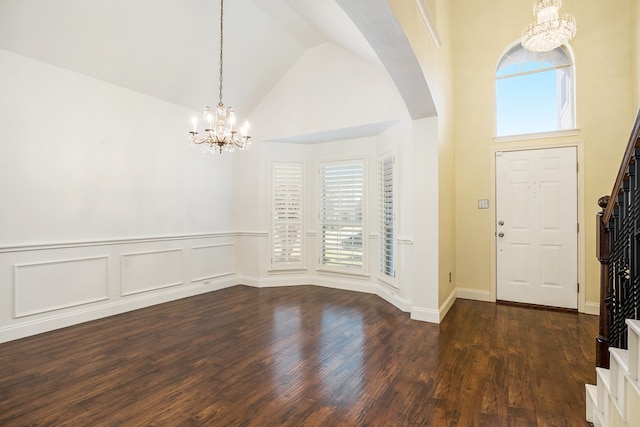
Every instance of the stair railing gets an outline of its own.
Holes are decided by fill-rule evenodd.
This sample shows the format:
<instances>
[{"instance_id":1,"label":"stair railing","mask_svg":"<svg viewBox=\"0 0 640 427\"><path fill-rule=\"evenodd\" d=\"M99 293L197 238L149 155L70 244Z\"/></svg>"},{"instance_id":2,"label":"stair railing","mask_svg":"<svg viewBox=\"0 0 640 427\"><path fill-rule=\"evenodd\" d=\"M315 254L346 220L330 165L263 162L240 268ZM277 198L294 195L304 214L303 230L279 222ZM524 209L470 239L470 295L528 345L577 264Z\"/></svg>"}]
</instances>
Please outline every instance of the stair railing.
<instances>
[{"instance_id":1,"label":"stair railing","mask_svg":"<svg viewBox=\"0 0 640 427\"><path fill-rule=\"evenodd\" d=\"M639 111L610 197L605 195L599 199L598 204L602 209L597 215L597 241L596 245L597 257L601 264L600 285L600 304L599 335L596 340L596 363L598 367L609 368L609 347L628 348L626 318L639 319L640 310L640 111Z\"/></svg>"}]
</instances>

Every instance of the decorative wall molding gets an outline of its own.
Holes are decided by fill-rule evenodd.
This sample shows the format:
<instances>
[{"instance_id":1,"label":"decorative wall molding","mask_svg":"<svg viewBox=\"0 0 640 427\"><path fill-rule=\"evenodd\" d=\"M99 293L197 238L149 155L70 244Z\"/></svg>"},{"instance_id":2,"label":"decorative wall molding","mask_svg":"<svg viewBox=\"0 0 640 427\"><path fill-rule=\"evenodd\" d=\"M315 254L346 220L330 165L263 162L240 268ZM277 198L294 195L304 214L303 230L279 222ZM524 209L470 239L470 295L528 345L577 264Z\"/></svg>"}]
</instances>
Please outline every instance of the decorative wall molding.
<instances>
[{"instance_id":1,"label":"decorative wall molding","mask_svg":"<svg viewBox=\"0 0 640 427\"><path fill-rule=\"evenodd\" d=\"M0 342L24 337L126 311L239 284L235 275L235 247L241 233L223 233L82 242L58 243L4 247L0 253Z\"/></svg>"},{"instance_id":2,"label":"decorative wall molding","mask_svg":"<svg viewBox=\"0 0 640 427\"><path fill-rule=\"evenodd\" d=\"M0 248L3 258L13 267L15 319L5 319L0 327L0 342L18 338L160 303L242 284L257 287L269 287L310 285L375 294L404 312L409 312L414 320L438 323L443 319L457 298L492 301L490 291L457 288L438 309L414 306L412 300L402 298L400 290L379 281L377 276L318 270L270 270L258 277L238 275L236 271L236 247L241 236L262 241L268 232L234 232L180 236L23 246L10 248ZM74 282L70 287L88 291L89 298L71 290L60 292L66 300L37 299L37 285L49 282L58 285L73 276L73 271L79 272L83 282L88 278L89 286ZM409 246L414 245L413 238L397 238L399 244ZM597 314L597 304L587 303L587 312ZM74 257L83 254L94 254L94 257ZM369 239L377 238L377 234L368 234ZM315 235L314 231L307 231L307 235ZM6 276L10 283L11 271ZM54 257L67 257L60 261ZM50 279L52 272L58 275Z\"/></svg>"},{"instance_id":3,"label":"decorative wall molding","mask_svg":"<svg viewBox=\"0 0 640 427\"><path fill-rule=\"evenodd\" d=\"M237 236L244 237L269 237L269 232L265 231L264 232L258 231L242 231L244 232L240 232L236 233Z\"/></svg>"},{"instance_id":4,"label":"decorative wall molding","mask_svg":"<svg viewBox=\"0 0 640 427\"><path fill-rule=\"evenodd\" d=\"M230 232L224 233L197 234L189 235L181 235L120 239L104 240L69 242L57 242L37 244L6 246L0 246L0 253L5 253L59 249L75 248L99 246L124 245L182 240L203 239L213 238L234 237L248 233ZM268 235L268 233L263 234Z\"/></svg>"},{"instance_id":5,"label":"decorative wall molding","mask_svg":"<svg viewBox=\"0 0 640 427\"><path fill-rule=\"evenodd\" d=\"M416 5L427 29L435 45L438 49L442 46L442 42L439 36L436 25L429 9L424 1L425 0L416 0Z\"/></svg>"},{"instance_id":6,"label":"decorative wall molding","mask_svg":"<svg viewBox=\"0 0 640 427\"><path fill-rule=\"evenodd\" d=\"M98 319L139 309L175 300L226 288L240 284L236 278L224 278L214 281L210 286L205 286L201 283L164 289L157 292L146 293L134 295L129 298L118 301L113 301L108 304L101 304L83 307L78 310L68 311L50 312L44 317L36 317L32 319L24 318L18 323L8 325L0 328L0 343L6 342Z\"/></svg>"},{"instance_id":7,"label":"decorative wall molding","mask_svg":"<svg viewBox=\"0 0 640 427\"><path fill-rule=\"evenodd\" d=\"M182 256L183 248L175 248L173 249L157 250L132 253L123 253L120 258L121 296L125 296L145 292L181 285L183 284L182 277Z\"/></svg>"},{"instance_id":8,"label":"decorative wall molding","mask_svg":"<svg viewBox=\"0 0 640 427\"><path fill-rule=\"evenodd\" d=\"M568 130L563 130L544 132L517 135L513 135L497 137L497 136L493 138L493 142L498 143L515 142L519 141L532 140L546 139L568 137L574 137L580 134L580 129L566 129Z\"/></svg>"},{"instance_id":9,"label":"decorative wall molding","mask_svg":"<svg viewBox=\"0 0 640 427\"><path fill-rule=\"evenodd\" d=\"M109 260L107 256L63 259L13 265L13 282L14 292L14 316L17 318L94 303L108 299L108 274Z\"/></svg>"},{"instance_id":10,"label":"decorative wall molding","mask_svg":"<svg viewBox=\"0 0 640 427\"><path fill-rule=\"evenodd\" d=\"M221 244L216 244L200 246L191 248L191 281L193 282L209 280L214 278L231 275L235 273L235 245L232 243L225 243Z\"/></svg>"}]
</instances>

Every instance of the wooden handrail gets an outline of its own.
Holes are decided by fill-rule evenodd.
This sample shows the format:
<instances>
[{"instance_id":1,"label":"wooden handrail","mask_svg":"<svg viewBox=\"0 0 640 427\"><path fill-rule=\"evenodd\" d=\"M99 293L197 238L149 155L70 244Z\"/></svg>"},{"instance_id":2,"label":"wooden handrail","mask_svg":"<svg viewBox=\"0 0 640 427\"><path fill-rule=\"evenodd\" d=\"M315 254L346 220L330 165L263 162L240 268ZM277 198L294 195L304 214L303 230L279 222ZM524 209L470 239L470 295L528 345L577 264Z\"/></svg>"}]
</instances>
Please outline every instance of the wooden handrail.
<instances>
[{"instance_id":1,"label":"wooden handrail","mask_svg":"<svg viewBox=\"0 0 640 427\"><path fill-rule=\"evenodd\" d=\"M640 111L639 109L629 141L627 145L623 159L613 188L611 192L611 197L610 197L602 218L603 223L607 224L611 218L616 203L616 199L615 195L619 194L621 189L622 183L627 175L627 170L630 163L631 163L635 148L639 146L640 141L638 139L640 132Z\"/></svg>"}]
</instances>

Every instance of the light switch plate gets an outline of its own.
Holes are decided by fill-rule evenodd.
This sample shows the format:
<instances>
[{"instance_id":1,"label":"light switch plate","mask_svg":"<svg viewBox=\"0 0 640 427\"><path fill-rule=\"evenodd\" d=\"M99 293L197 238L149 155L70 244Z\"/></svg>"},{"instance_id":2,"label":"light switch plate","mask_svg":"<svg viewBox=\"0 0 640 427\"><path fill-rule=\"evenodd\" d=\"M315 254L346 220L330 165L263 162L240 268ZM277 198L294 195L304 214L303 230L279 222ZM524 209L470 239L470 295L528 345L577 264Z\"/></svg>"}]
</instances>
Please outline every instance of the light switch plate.
<instances>
[{"instance_id":1,"label":"light switch plate","mask_svg":"<svg viewBox=\"0 0 640 427\"><path fill-rule=\"evenodd\" d=\"M478 202L478 209L488 209L489 207L489 200L487 199L479 199Z\"/></svg>"}]
</instances>

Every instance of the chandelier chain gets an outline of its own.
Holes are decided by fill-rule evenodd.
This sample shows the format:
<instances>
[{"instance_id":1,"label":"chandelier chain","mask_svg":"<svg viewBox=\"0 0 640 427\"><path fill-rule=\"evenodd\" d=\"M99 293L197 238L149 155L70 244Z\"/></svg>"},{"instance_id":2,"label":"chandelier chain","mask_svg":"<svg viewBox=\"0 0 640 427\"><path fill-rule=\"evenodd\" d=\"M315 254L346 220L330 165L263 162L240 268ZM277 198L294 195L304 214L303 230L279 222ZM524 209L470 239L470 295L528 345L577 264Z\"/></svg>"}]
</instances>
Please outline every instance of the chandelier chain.
<instances>
[{"instance_id":1,"label":"chandelier chain","mask_svg":"<svg viewBox=\"0 0 640 427\"><path fill-rule=\"evenodd\" d=\"M220 26L220 51L219 66L220 64L219 73L219 106L223 105L222 99L223 85L223 11L224 5L223 7L224 0L221 0Z\"/></svg>"}]
</instances>

